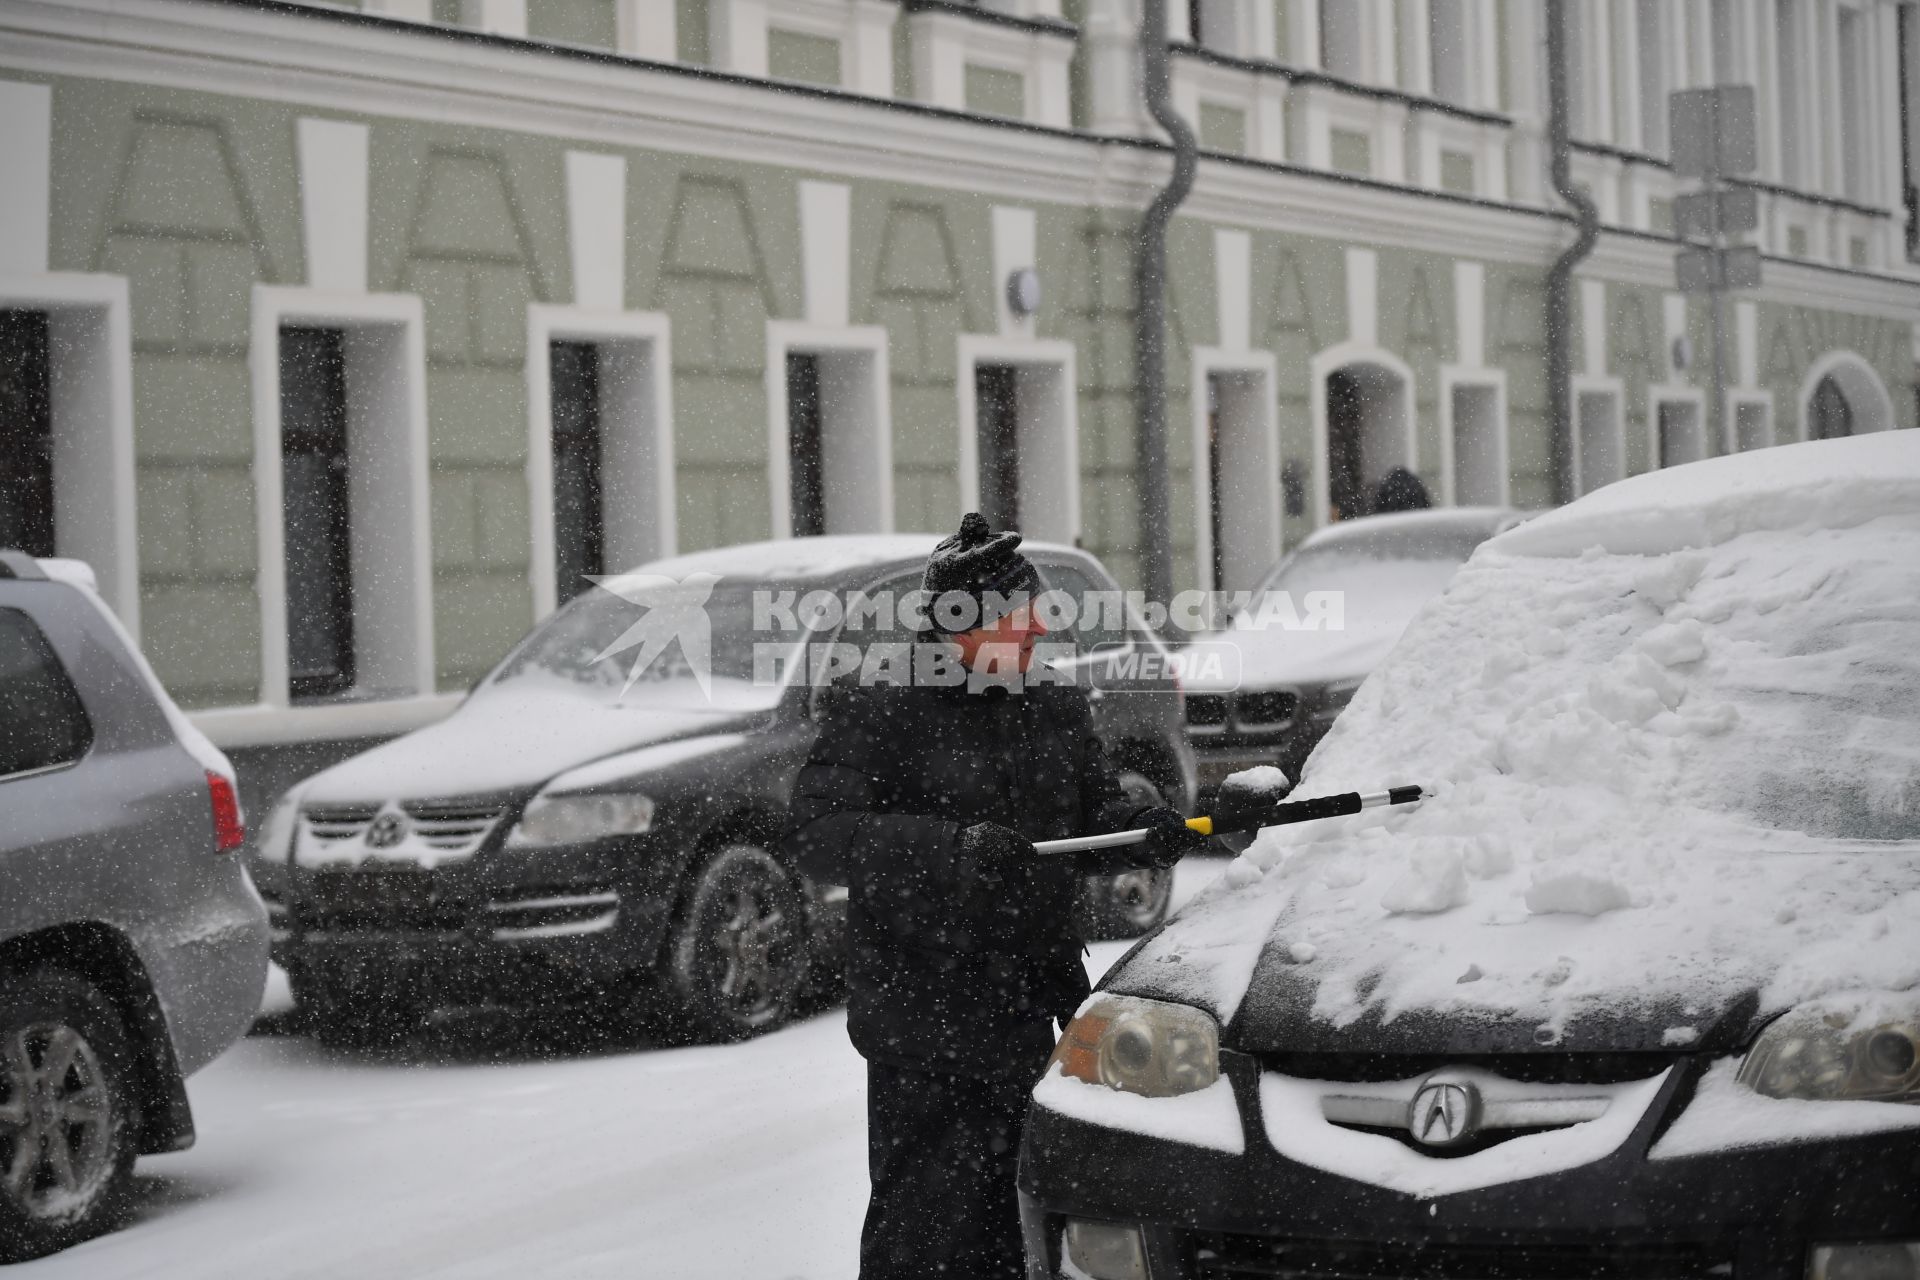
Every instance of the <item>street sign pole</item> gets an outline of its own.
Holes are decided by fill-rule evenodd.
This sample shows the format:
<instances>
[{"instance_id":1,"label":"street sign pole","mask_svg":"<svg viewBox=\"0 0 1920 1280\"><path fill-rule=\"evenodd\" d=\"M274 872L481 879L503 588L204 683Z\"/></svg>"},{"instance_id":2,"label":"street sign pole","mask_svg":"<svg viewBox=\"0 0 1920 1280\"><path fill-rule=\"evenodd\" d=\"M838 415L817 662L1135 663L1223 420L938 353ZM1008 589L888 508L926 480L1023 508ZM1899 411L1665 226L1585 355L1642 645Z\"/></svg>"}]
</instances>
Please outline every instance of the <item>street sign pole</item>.
<instances>
[{"instance_id":1,"label":"street sign pole","mask_svg":"<svg viewBox=\"0 0 1920 1280\"><path fill-rule=\"evenodd\" d=\"M1702 291L1708 294L1711 327L1713 397L1708 416L1721 447L1727 443L1724 293L1730 288L1750 288L1759 285L1758 249L1728 247L1728 237L1758 228L1757 197L1752 189L1729 187L1724 179L1757 169L1754 90L1749 86L1721 86L1675 92L1670 99L1672 165L1677 176L1702 178L1704 188L1675 202L1675 231L1683 242L1705 238L1705 249L1685 248L1676 260L1677 283L1685 292Z\"/></svg>"}]
</instances>

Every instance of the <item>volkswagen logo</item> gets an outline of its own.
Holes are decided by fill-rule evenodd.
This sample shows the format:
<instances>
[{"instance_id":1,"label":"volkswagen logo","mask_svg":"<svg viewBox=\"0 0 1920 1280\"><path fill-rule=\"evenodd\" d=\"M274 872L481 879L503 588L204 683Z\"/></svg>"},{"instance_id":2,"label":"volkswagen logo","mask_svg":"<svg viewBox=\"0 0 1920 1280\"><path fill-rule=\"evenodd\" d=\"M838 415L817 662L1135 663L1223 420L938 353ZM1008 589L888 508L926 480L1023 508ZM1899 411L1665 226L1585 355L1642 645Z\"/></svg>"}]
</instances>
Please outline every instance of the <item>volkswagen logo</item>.
<instances>
[{"instance_id":1,"label":"volkswagen logo","mask_svg":"<svg viewBox=\"0 0 1920 1280\"><path fill-rule=\"evenodd\" d=\"M387 810L379 815L370 826L365 837L365 844L372 849L390 849L400 844L407 834L408 826L405 816L396 810Z\"/></svg>"},{"instance_id":2,"label":"volkswagen logo","mask_svg":"<svg viewBox=\"0 0 1920 1280\"><path fill-rule=\"evenodd\" d=\"M1444 1147L1456 1145L1472 1137L1480 1126L1481 1100L1478 1089L1470 1082L1430 1078L1416 1093L1408 1110L1408 1129L1415 1140L1427 1146Z\"/></svg>"}]
</instances>

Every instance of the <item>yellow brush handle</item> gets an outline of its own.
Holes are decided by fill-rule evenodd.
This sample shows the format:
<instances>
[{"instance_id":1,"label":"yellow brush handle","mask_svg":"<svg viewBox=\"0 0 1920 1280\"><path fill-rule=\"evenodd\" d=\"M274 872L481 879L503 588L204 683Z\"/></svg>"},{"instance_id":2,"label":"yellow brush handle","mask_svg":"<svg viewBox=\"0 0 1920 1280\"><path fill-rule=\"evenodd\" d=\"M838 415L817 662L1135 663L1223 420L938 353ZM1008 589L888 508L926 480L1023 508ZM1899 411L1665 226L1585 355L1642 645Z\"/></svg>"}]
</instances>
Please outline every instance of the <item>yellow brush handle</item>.
<instances>
[{"instance_id":1,"label":"yellow brush handle","mask_svg":"<svg viewBox=\"0 0 1920 1280\"><path fill-rule=\"evenodd\" d=\"M1188 819L1185 825L1190 829L1202 835L1213 835L1213 821L1210 817L1202 816Z\"/></svg>"}]
</instances>

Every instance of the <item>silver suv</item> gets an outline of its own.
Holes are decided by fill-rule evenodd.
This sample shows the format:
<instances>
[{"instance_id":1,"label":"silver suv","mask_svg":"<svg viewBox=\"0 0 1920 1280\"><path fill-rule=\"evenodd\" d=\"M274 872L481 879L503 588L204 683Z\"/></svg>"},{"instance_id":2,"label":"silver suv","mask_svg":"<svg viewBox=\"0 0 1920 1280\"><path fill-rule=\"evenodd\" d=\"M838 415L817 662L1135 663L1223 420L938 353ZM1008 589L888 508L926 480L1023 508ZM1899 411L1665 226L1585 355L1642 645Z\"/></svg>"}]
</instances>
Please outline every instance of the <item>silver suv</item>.
<instances>
[{"instance_id":1,"label":"silver suv","mask_svg":"<svg viewBox=\"0 0 1920 1280\"><path fill-rule=\"evenodd\" d=\"M127 1204L136 1155L185 1149L195 1137L183 1080L243 1035L258 1007L268 966L266 913L238 855L244 832L230 764L182 715L94 589L86 566L0 550L0 1264L49 1253L108 1228Z\"/></svg>"}]
</instances>

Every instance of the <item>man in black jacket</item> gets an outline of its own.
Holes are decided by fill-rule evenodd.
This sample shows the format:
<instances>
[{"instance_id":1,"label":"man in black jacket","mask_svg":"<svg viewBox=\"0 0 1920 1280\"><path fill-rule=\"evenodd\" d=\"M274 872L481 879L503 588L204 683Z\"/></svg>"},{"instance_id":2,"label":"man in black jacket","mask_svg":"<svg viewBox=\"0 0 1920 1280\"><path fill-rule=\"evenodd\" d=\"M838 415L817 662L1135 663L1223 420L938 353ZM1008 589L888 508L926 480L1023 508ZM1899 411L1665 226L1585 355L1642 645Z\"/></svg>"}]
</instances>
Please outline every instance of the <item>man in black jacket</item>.
<instances>
[{"instance_id":1,"label":"man in black jacket","mask_svg":"<svg viewBox=\"0 0 1920 1280\"><path fill-rule=\"evenodd\" d=\"M835 688L827 697L816 743L796 785L789 845L815 880L849 885L849 1034L868 1064L870 1199L861 1245L861 1280L1019 1279L1024 1273L1013 1176L1028 1096L1054 1043L1052 1023L1068 1021L1090 990L1072 920L1077 886L1085 876L1172 862L1205 844L1174 810L1130 803L1093 728L1085 691L1065 684L1023 680L1045 629L1031 603L1044 586L1014 532L992 533L981 516L969 513L957 534L938 544L925 571L931 626L921 643L943 648L977 678L957 684ZM1033 841L1140 826L1157 830L1149 843L1096 854L1040 856ZM942 631L942 618L966 629Z\"/></svg>"}]
</instances>

